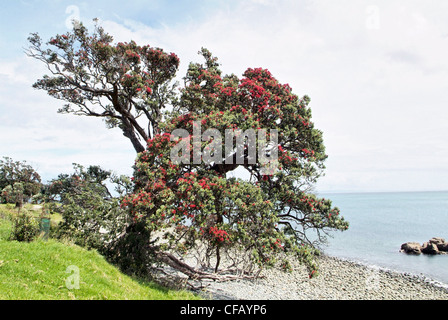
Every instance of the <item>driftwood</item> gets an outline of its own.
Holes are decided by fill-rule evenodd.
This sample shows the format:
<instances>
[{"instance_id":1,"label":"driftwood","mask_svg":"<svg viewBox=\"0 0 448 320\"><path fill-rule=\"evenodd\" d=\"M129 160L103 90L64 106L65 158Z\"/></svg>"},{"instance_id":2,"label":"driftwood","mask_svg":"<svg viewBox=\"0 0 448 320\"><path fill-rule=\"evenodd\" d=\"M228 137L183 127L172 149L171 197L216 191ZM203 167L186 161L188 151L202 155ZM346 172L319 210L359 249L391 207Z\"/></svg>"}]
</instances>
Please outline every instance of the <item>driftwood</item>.
<instances>
[{"instance_id":1,"label":"driftwood","mask_svg":"<svg viewBox=\"0 0 448 320\"><path fill-rule=\"evenodd\" d=\"M242 279L253 279L260 278L260 271L255 274L248 274L244 272L237 272L236 270L226 269L219 272L209 272L201 270L194 268L188 264L178 258L172 254L167 252L158 252L157 257L160 261L178 271L186 275L192 280L212 280L221 282ZM233 271L235 272L232 274L222 274L225 272Z\"/></svg>"}]
</instances>

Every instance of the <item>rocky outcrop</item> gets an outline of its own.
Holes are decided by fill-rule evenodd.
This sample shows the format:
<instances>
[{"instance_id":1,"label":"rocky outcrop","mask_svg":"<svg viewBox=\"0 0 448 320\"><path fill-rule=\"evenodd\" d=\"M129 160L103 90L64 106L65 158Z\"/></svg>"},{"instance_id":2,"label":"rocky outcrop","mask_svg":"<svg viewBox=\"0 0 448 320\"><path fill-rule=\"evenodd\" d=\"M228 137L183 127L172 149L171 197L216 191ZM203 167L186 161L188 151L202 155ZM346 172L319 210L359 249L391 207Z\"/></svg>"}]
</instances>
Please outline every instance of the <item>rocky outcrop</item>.
<instances>
[{"instance_id":1,"label":"rocky outcrop","mask_svg":"<svg viewBox=\"0 0 448 320\"><path fill-rule=\"evenodd\" d=\"M420 243L414 242L410 242L402 244L401 248L401 252L402 251L409 254L421 254L421 247Z\"/></svg>"},{"instance_id":2,"label":"rocky outcrop","mask_svg":"<svg viewBox=\"0 0 448 320\"><path fill-rule=\"evenodd\" d=\"M439 251L448 252L448 242L445 241L445 239L437 237L435 237L431 239L430 238L429 242L435 244L437 247Z\"/></svg>"},{"instance_id":3,"label":"rocky outcrop","mask_svg":"<svg viewBox=\"0 0 448 320\"><path fill-rule=\"evenodd\" d=\"M421 245L416 242L408 242L401 245L401 250L399 250L408 254L422 254L420 253L432 255L440 254L444 254L448 253L448 243L442 238L438 237L434 237L427 242L425 242Z\"/></svg>"},{"instance_id":4,"label":"rocky outcrop","mask_svg":"<svg viewBox=\"0 0 448 320\"><path fill-rule=\"evenodd\" d=\"M422 246L421 251L422 253L434 255L439 253L439 251L437 245L433 243L429 242L424 242Z\"/></svg>"}]
</instances>

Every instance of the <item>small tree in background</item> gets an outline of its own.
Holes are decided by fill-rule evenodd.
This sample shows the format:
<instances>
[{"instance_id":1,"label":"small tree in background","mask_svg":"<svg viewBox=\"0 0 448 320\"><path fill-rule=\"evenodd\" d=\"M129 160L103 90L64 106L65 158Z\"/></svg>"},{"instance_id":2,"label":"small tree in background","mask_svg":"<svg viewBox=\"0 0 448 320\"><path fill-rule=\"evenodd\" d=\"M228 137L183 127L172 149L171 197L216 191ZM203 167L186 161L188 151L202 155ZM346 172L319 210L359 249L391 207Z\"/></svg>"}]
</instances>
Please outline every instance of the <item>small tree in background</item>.
<instances>
[{"instance_id":1,"label":"small tree in background","mask_svg":"<svg viewBox=\"0 0 448 320\"><path fill-rule=\"evenodd\" d=\"M52 212L57 212L61 214L63 220L56 226L54 237L62 239L67 239L78 245L91 249L96 249L110 261L114 263L127 273L142 276L147 276L148 268L142 268L143 261L150 259L151 255L142 256L145 251L143 239L149 238L143 227L140 233L130 218L128 212L120 206L123 197L132 190L132 182L130 178L123 175L119 176L98 166L91 166L85 167L78 164L73 164L74 172L70 174L61 174L43 187L39 199L51 208Z\"/></svg>"},{"instance_id":2,"label":"small tree in background","mask_svg":"<svg viewBox=\"0 0 448 320\"><path fill-rule=\"evenodd\" d=\"M117 176L97 166L90 166L86 168L78 164L74 164L74 174L60 174L57 178L52 180L45 186L42 198L47 204L57 204L51 207L54 212L59 212L63 217L56 230L56 236L60 238L69 238L77 244L89 248L95 248L104 254L108 254L110 245L125 228L127 221L127 215L119 206L124 193L128 192L131 184L130 179L124 176ZM115 186L115 190L108 189Z\"/></svg>"},{"instance_id":3,"label":"small tree in background","mask_svg":"<svg viewBox=\"0 0 448 320\"><path fill-rule=\"evenodd\" d=\"M40 175L29 165L24 161L14 161L8 157L3 157L3 160L0 160L0 182L1 198L3 203L15 203L19 209L24 203L30 200L32 196L39 193L42 186Z\"/></svg>"}]
</instances>

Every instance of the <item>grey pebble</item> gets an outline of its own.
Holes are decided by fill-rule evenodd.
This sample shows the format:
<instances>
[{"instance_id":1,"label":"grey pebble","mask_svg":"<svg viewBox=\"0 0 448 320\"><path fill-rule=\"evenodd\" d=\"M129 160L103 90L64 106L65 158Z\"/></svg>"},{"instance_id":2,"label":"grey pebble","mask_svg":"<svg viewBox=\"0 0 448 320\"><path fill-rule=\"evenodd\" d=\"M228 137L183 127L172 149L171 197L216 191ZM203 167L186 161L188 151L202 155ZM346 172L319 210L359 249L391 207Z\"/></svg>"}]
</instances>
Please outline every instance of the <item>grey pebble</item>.
<instances>
[{"instance_id":1,"label":"grey pebble","mask_svg":"<svg viewBox=\"0 0 448 320\"><path fill-rule=\"evenodd\" d=\"M332 257L322 256L319 260L319 276L310 279L305 267L293 261L293 270L290 274L274 268L265 270L261 273L265 278L253 280L242 280L223 282L203 281L204 288L200 294L207 299L257 300L429 300L448 300L448 288L428 279L404 273L399 273L366 266Z\"/></svg>"}]
</instances>

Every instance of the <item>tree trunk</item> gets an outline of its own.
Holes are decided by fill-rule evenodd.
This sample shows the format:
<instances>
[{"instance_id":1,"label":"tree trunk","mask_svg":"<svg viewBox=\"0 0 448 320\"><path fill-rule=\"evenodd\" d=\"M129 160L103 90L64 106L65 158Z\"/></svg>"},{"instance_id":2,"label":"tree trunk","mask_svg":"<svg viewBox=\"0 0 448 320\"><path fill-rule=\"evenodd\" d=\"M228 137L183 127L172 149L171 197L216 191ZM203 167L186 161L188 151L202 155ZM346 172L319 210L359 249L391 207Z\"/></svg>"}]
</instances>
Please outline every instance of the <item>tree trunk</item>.
<instances>
[{"instance_id":1,"label":"tree trunk","mask_svg":"<svg viewBox=\"0 0 448 320\"><path fill-rule=\"evenodd\" d=\"M18 196L17 194L15 206L15 208L18 210L19 214L23 206L23 195L21 192Z\"/></svg>"},{"instance_id":2,"label":"tree trunk","mask_svg":"<svg viewBox=\"0 0 448 320\"><path fill-rule=\"evenodd\" d=\"M195 269L184 262L180 260L171 254L166 252L158 252L157 255L158 259L166 264L188 276L191 279L202 280L207 279L219 281L228 281L240 279L255 279L259 277L259 275L248 275L244 274L234 275L222 275L214 273L210 273L202 271Z\"/></svg>"},{"instance_id":3,"label":"tree trunk","mask_svg":"<svg viewBox=\"0 0 448 320\"><path fill-rule=\"evenodd\" d=\"M220 255L220 249L219 244L216 248L216 260L217 258L215 269L215 273L219 272L218 271L219 266L221 258Z\"/></svg>"},{"instance_id":4,"label":"tree trunk","mask_svg":"<svg viewBox=\"0 0 448 320\"><path fill-rule=\"evenodd\" d=\"M139 153L145 151L145 148L141 143L137 136L136 136L134 131L130 128L123 128L123 135L128 138L129 138L133 146L137 153Z\"/></svg>"}]
</instances>

